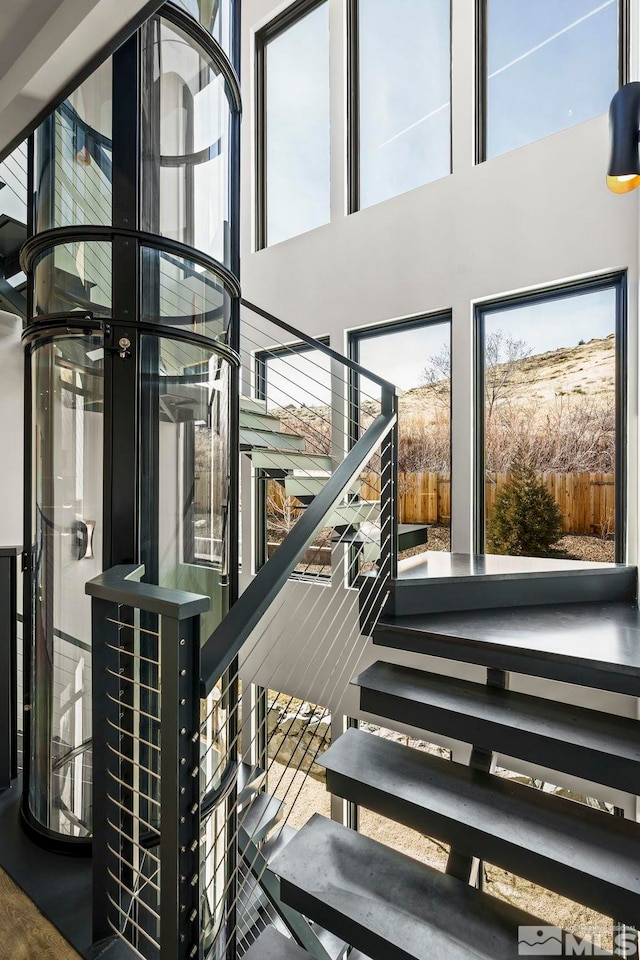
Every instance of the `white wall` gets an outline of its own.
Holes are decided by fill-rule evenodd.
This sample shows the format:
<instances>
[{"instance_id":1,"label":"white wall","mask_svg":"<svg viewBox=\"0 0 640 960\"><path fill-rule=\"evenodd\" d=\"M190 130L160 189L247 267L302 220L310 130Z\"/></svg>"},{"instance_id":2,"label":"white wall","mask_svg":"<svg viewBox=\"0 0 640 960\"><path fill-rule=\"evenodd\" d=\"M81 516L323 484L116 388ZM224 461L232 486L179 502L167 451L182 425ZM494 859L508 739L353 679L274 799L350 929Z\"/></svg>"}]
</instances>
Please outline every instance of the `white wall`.
<instances>
[{"instance_id":1,"label":"white wall","mask_svg":"<svg viewBox=\"0 0 640 960\"><path fill-rule=\"evenodd\" d=\"M243 241L242 284L245 297L313 335L329 334L333 348L345 350L347 331L363 325L449 309L453 316L453 550L467 552L472 544L472 412L473 302L503 294L621 269L628 269L629 313L629 560L635 562L637 553L638 267L638 194L617 198L605 188L605 175L608 157L608 121L602 116L482 164L474 166L474 41L473 4L466 0L454 0L452 42L453 84L453 175L346 217L344 0L331 0L332 114L332 223L255 253L254 108L254 33L284 6L268 0L245 0L243 7L243 77L244 105L242 173L243 205L242 231Z\"/></svg>"},{"instance_id":2,"label":"white wall","mask_svg":"<svg viewBox=\"0 0 640 960\"><path fill-rule=\"evenodd\" d=\"M22 327L21 318L0 310L0 448L2 456L2 465L0 469L0 545L12 546L22 545L23 539L22 519L23 515L23 373L24 365L23 350L20 339Z\"/></svg>"},{"instance_id":3,"label":"white wall","mask_svg":"<svg viewBox=\"0 0 640 960\"><path fill-rule=\"evenodd\" d=\"M66 86L88 62L146 6L147 0L30 0L3 1L0 5L0 153L29 127L38 115Z\"/></svg>"}]
</instances>

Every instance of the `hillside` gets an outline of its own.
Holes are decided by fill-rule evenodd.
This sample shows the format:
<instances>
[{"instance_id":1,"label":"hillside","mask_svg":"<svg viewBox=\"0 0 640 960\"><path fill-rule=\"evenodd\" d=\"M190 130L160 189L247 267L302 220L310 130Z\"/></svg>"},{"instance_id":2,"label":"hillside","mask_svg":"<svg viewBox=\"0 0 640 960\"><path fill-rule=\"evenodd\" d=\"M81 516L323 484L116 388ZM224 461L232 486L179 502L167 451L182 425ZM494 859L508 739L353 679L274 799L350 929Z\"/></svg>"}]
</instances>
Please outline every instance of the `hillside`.
<instances>
[{"instance_id":1,"label":"hillside","mask_svg":"<svg viewBox=\"0 0 640 960\"><path fill-rule=\"evenodd\" d=\"M519 407L534 407L540 413L546 413L557 398L565 396L590 396L613 401L615 389L615 337L612 333L608 338L591 340L586 343L530 356L513 363L508 379L508 387L497 405L508 402ZM400 413L420 414L428 419L432 419L435 407L441 401L448 385L443 383L439 392L437 384L433 386L419 386L404 392L400 399ZM498 378L505 374L505 365L498 365L494 370Z\"/></svg>"},{"instance_id":2,"label":"hillside","mask_svg":"<svg viewBox=\"0 0 640 960\"><path fill-rule=\"evenodd\" d=\"M526 407L545 415L560 397L587 397L613 403L615 388L615 335L602 339L593 339L586 343L530 356L513 363L509 371L504 370L506 365L497 365L493 373L499 379L507 379L507 386L496 405L508 404L521 409ZM448 402L449 381L444 380L429 386L419 386L401 393L399 404L401 417L417 418L427 423L442 419L443 410ZM297 406L293 404L275 411L294 433L304 422L317 427L331 415L325 406ZM362 403L363 412L376 415L378 407L374 402L368 400Z\"/></svg>"}]
</instances>

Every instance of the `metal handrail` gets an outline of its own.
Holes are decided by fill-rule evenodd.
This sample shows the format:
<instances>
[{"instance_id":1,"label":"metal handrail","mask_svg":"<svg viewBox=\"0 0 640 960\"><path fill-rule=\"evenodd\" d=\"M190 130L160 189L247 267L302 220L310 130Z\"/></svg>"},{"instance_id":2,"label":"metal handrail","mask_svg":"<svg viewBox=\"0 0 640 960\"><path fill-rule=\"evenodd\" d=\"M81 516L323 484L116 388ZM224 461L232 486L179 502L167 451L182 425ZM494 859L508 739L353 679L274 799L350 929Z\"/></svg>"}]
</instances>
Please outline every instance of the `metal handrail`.
<instances>
[{"instance_id":1,"label":"metal handrail","mask_svg":"<svg viewBox=\"0 0 640 960\"><path fill-rule=\"evenodd\" d=\"M97 599L113 603L134 607L144 612L183 620L208 611L210 607L210 598L202 595L161 587L153 584L143 583L136 579L144 575L144 565L136 564L115 566L86 583L85 593Z\"/></svg>"},{"instance_id":2,"label":"metal handrail","mask_svg":"<svg viewBox=\"0 0 640 960\"><path fill-rule=\"evenodd\" d=\"M299 341L303 342L320 352L335 360L355 373L380 386L383 390L388 392L392 395L398 395L398 389L396 385L380 377L351 359L339 353L320 341L315 339L261 308L241 297L240 302L242 306L267 320L271 323L291 334Z\"/></svg>"},{"instance_id":3,"label":"metal handrail","mask_svg":"<svg viewBox=\"0 0 640 960\"><path fill-rule=\"evenodd\" d=\"M203 646L201 653L202 696L208 695L224 671L231 665L241 648L324 525L327 515L345 494L373 453L396 426L397 412L387 411L380 414L353 447L303 514L274 555L260 570Z\"/></svg>"}]
</instances>

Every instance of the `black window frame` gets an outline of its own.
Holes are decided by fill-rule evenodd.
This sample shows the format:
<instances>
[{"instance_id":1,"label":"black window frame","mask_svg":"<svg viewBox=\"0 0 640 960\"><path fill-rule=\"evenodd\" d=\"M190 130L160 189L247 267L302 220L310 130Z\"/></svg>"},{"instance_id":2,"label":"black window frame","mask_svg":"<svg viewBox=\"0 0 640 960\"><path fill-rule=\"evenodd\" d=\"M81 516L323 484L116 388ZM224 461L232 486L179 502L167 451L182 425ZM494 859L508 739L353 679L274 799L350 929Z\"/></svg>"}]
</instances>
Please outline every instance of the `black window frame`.
<instances>
[{"instance_id":1,"label":"black window frame","mask_svg":"<svg viewBox=\"0 0 640 960\"><path fill-rule=\"evenodd\" d=\"M475 165L487 162L486 150L487 142L487 74L488 27L487 0L475 0ZM617 0L618 8L618 82L620 87L628 82L630 73L630 6L631 0Z\"/></svg>"},{"instance_id":2,"label":"black window frame","mask_svg":"<svg viewBox=\"0 0 640 960\"><path fill-rule=\"evenodd\" d=\"M347 215L359 212L361 208L360 183L360 55L359 32L359 0L347 0L346 23L347 69L346 73L347 95L346 121L347 125ZM450 112L449 135L449 176L453 173L453 6L454 0L449 0L449 94Z\"/></svg>"},{"instance_id":3,"label":"black window frame","mask_svg":"<svg viewBox=\"0 0 640 960\"><path fill-rule=\"evenodd\" d=\"M256 469L254 480L254 507L255 511L254 534L254 573L258 572L268 559L267 516L267 482L269 478L266 471ZM269 360L293 354L301 354L314 352L315 348L309 344L300 341L287 345L265 348L256 352L254 356L255 398L262 401L267 401L267 364ZM331 345L329 335L315 337L319 343L327 346ZM305 579L304 575L293 572L291 579ZM322 580L323 576L314 578Z\"/></svg>"},{"instance_id":4,"label":"black window frame","mask_svg":"<svg viewBox=\"0 0 640 960\"><path fill-rule=\"evenodd\" d=\"M267 227L267 126L266 107L267 87L266 48L269 43L317 8L330 0L296 0L255 34L255 180L256 184L255 197L255 218L256 252L268 247Z\"/></svg>"},{"instance_id":5,"label":"black window frame","mask_svg":"<svg viewBox=\"0 0 640 960\"><path fill-rule=\"evenodd\" d=\"M453 311L451 307L442 310L375 324L349 331L348 336L348 355L354 362L362 364L360 358L360 345L363 340L372 339L394 333L446 323L449 327L450 371L449 434L450 482L452 491L454 464L453 428L454 392L453 365ZM360 408L359 373L351 371L349 382L349 420L350 430L349 443L352 447L357 439ZM453 499L451 496L451 509L449 521L450 532L452 527L453 507Z\"/></svg>"},{"instance_id":6,"label":"black window frame","mask_svg":"<svg viewBox=\"0 0 640 960\"><path fill-rule=\"evenodd\" d=\"M486 315L501 310L566 299L581 294L587 294L607 289L616 289L615 324L616 349L615 368L615 563L626 563L628 516L627 446L628 426L628 283L626 270L607 273L567 283L546 286L538 290L521 292L476 303L474 307L474 440L473 501L473 553L483 555L486 547L485 459L485 378L484 351Z\"/></svg>"}]
</instances>

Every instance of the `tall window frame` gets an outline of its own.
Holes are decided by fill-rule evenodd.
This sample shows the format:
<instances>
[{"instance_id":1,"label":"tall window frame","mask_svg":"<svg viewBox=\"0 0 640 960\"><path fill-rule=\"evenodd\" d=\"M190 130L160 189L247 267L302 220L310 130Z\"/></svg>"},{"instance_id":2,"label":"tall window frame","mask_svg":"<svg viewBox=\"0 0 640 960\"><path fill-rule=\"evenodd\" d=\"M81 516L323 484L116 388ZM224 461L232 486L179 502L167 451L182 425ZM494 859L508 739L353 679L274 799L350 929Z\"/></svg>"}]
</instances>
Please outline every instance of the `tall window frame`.
<instances>
[{"instance_id":1,"label":"tall window frame","mask_svg":"<svg viewBox=\"0 0 640 960\"><path fill-rule=\"evenodd\" d=\"M450 361L449 422L449 481L452 486L454 463L453 428L454 392L453 367L453 313L451 308L375 324L349 331L348 336L348 354L350 359L366 368L367 364L361 357L361 345L363 341L407 331L447 324ZM358 432L356 428L360 421L360 391L359 386L360 374L351 372L349 384L349 400L350 446L354 445L358 438ZM451 532L454 505L452 496L449 520L449 528Z\"/></svg>"},{"instance_id":2,"label":"tall window frame","mask_svg":"<svg viewBox=\"0 0 640 960\"><path fill-rule=\"evenodd\" d=\"M474 307L474 433L475 464L473 488L473 551L477 554L485 553L486 519L485 474L485 322L487 314L513 307L529 306L611 289L616 292L615 319L615 333L616 343L615 368L615 563L626 563L628 515L628 495L626 443L628 431L628 293L627 270L612 272L557 285L549 285L535 291L521 292L476 303Z\"/></svg>"},{"instance_id":3,"label":"tall window frame","mask_svg":"<svg viewBox=\"0 0 640 960\"><path fill-rule=\"evenodd\" d=\"M346 17L347 69L346 73L347 91L346 117L347 127L347 215L361 211L360 136L360 43L359 38L360 0L347 0ZM453 4L454 0L450 0L449 9L449 106L450 112L449 135L449 175L453 174L453 116L452 112L453 92Z\"/></svg>"},{"instance_id":4,"label":"tall window frame","mask_svg":"<svg viewBox=\"0 0 640 960\"><path fill-rule=\"evenodd\" d=\"M475 0L475 145L475 165L487 162L487 93L488 11L487 7L489 0ZM630 39L631 31L630 8L631 0L618 0L618 86L623 86L630 79Z\"/></svg>"},{"instance_id":5,"label":"tall window frame","mask_svg":"<svg viewBox=\"0 0 640 960\"><path fill-rule=\"evenodd\" d=\"M254 555L254 572L258 572L268 559L267 502L267 492L268 472L256 469L254 479L254 541L253 545ZM283 357L313 353L315 348L304 342L297 342L283 346L276 346L259 350L254 355L255 399L268 402L268 362ZM319 343L326 346L330 346L330 338L326 335L315 338ZM305 579L301 575L294 572L291 579Z\"/></svg>"},{"instance_id":6,"label":"tall window frame","mask_svg":"<svg viewBox=\"0 0 640 960\"><path fill-rule=\"evenodd\" d=\"M267 225L268 220L267 171L267 65L266 48L270 42L292 27L306 16L324 4L328 0L293 0L295 1L255 34L255 133L256 141L255 164L255 247L257 252L268 247Z\"/></svg>"}]
</instances>

